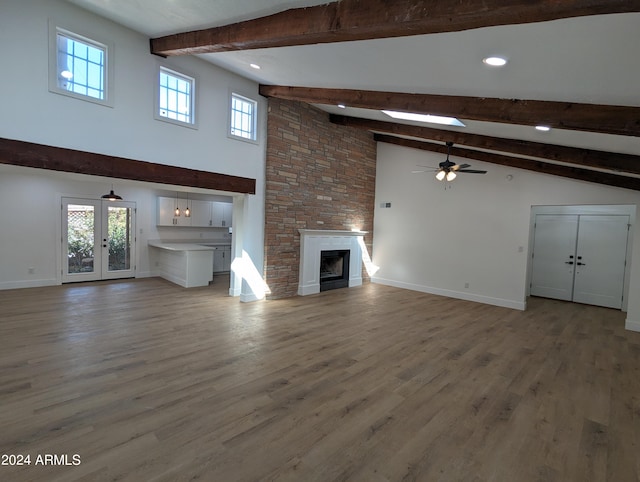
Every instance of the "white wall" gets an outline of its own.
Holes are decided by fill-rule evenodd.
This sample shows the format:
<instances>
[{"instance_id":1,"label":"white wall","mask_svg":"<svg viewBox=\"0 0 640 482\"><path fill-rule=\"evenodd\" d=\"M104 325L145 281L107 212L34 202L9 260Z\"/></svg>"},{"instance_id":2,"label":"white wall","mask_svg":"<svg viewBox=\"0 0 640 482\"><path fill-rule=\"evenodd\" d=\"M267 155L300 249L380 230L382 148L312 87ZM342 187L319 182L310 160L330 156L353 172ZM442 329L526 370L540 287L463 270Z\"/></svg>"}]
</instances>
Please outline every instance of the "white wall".
<instances>
[{"instance_id":1,"label":"white wall","mask_svg":"<svg viewBox=\"0 0 640 482\"><path fill-rule=\"evenodd\" d=\"M61 264L63 260L60 241L62 218L59 201L63 197L98 199L111 188L110 180L93 176L73 175L0 164L0 204L9 207L0 213L4 229L0 230L0 289L5 289L52 285L61 283ZM231 243L227 228L156 227L157 207L157 197L176 194L150 184L127 181L115 181L114 190L126 200L136 202L136 278L157 275L147 244L149 239L218 241ZM214 200L225 200L222 196L192 193L191 197Z\"/></svg>"},{"instance_id":2,"label":"white wall","mask_svg":"<svg viewBox=\"0 0 640 482\"><path fill-rule=\"evenodd\" d=\"M3 114L0 118L0 137L63 147L256 179L256 194L247 197L243 250L249 253L261 272L263 263L264 211L264 175L266 132L266 100L259 97L257 84L196 58L184 57L163 60L150 54L148 38L59 0L2 1L0 20L0 54L4 67L0 81L3 103ZM51 251L53 223L59 220L51 196L53 192L64 191L66 195L80 195L88 190L97 195L110 186L111 179L91 189L83 182L69 175L69 183L54 182L49 175L34 174L32 179L21 177L20 186L33 185L29 190L19 189L5 171L0 171L0 201L23 206L21 213L22 221L14 222L14 214L0 210L0 221L13 232L3 233L0 248L0 283L30 281L23 277L23 263L14 260ZM48 31L50 18L56 25L77 33L113 45L112 62L115 72L113 88L114 106L108 107L48 92ZM154 120L154 85L159 62L173 68L196 76L198 130ZM227 138L229 96L232 89L259 101L259 142L256 144ZM22 239L29 219L40 219L44 217L49 228L43 236L16 244L6 245L5 240ZM144 188L127 183L132 192L125 199L142 203L150 202ZM51 259L46 255L42 255L42 276L48 278Z\"/></svg>"},{"instance_id":3,"label":"white wall","mask_svg":"<svg viewBox=\"0 0 640 482\"><path fill-rule=\"evenodd\" d=\"M566 179L470 160L473 169L488 169L487 175L460 174L454 182L446 184L436 181L432 173L412 174L420 166L438 166L444 155L382 143L378 143L378 153L373 245L373 263L380 267L372 281L453 297L520 309L525 309L531 206L541 205L624 204L637 205L640 201L640 192ZM630 283L628 320L640 320L640 305L637 301L640 285L640 233L636 222L634 229L633 264ZM392 202L392 208L380 208L382 202Z\"/></svg>"}]
</instances>

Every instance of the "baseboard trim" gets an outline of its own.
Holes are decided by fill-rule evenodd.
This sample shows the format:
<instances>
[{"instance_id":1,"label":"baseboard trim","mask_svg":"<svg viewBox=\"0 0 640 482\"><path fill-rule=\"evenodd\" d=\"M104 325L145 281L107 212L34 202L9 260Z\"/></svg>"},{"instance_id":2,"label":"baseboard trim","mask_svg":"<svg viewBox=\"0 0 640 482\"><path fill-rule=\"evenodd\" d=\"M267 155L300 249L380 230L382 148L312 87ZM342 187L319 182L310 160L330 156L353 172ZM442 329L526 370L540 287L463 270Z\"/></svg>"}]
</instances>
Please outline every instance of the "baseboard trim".
<instances>
[{"instance_id":1,"label":"baseboard trim","mask_svg":"<svg viewBox=\"0 0 640 482\"><path fill-rule=\"evenodd\" d=\"M40 280L18 281L0 282L0 290L20 289L27 288L32 288L48 286L55 286L61 284L55 279L38 279Z\"/></svg>"},{"instance_id":2,"label":"baseboard trim","mask_svg":"<svg viewBox=\"0 0 640 482\"><path fill-rule=\"evenodd\" d=\"M640 322L630 320L627 318L625 322L625 329L630 331L639 332L640 332Z\"/></svg>"},{"instance_id":3,"label":"baseboard trim","mask_svg":"<svg viewBox=\"0 0 640 482\"><path fill-rule=\"evenodd\" d=\"M458 299L509 308L522 311L526 310L526 302L491 297L470 293L444 289L409 283L381 278L376 277L372 277L371 282L395 287L405 289Z\"/></svg>"},{"instance_id":4,"label":"baseboard trim","mask_svg":"<svg viewBox=\"0 0 640 482\"><path fill-rule=\"evenodd\" d=\"M254 294L252 293L250 294L240 294L240 301L243 302L252 302L264 300L264 297L258 297Z\"/></svg>"}]
</instances>

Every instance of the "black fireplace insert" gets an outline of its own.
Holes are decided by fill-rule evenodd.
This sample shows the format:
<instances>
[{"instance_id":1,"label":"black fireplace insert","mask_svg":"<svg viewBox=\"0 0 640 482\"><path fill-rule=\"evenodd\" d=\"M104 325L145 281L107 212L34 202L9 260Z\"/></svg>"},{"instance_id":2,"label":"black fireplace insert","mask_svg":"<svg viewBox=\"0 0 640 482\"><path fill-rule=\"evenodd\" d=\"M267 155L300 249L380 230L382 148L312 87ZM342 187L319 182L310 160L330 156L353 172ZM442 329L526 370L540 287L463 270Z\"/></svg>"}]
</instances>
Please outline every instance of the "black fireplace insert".
<instances>
[{"instance_id":1,"label":"black fireplace insert","mask_svg":"<svg viewBox=\"0 0 640 482\"><path fill-rule=\"evenodd\" d=\"M333 289L343 288L349 286L349 268L350 250L332 250L328 251L321 251L320 270L320 291L325 291Z\"/></svg>"}]
</instances>

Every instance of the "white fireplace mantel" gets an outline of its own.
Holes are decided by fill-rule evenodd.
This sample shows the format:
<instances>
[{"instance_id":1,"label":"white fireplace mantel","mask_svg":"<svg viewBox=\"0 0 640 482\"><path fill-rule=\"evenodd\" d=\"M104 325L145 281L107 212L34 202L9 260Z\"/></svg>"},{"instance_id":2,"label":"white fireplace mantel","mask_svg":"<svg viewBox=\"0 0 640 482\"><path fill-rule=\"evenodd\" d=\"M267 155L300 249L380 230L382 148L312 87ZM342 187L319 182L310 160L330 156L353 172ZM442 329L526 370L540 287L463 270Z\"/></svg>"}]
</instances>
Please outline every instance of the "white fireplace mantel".
<instances>
[{"instance_id":1,"label":"white fireplace mantel","mask_svg":"<svg viewBox=\"0 0 640 482\"><path fill-rule=\"evenodd\" d=\"M337 250L350 250L349 273L349 287L362 285L362 246L364 235L368 233L363 231L333 230L299 229L301 240L298 296L320 293L320 259L322 251Z\"/></svg>"}]
</instances>

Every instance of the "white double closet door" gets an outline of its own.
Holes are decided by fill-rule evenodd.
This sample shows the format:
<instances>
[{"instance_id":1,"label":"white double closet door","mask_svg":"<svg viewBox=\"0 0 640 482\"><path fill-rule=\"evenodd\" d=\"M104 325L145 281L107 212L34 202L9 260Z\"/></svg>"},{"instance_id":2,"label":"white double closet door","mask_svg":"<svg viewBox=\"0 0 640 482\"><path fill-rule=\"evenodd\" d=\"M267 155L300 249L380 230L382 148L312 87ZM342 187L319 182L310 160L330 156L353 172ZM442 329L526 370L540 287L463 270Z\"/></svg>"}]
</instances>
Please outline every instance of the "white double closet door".
<instances>
[{"instance_id":1,"label":"white double closet door","mask_svg":"<svg viewBox=\"0 0 640 482\"><path fill-rule=\"evenodd\" d=\"M584 215L538 214L535 216L532 261L532 272L530 290L531 295L621 309L623 300L629 221L629 215Z\"/></svg>"}]
</instances>

